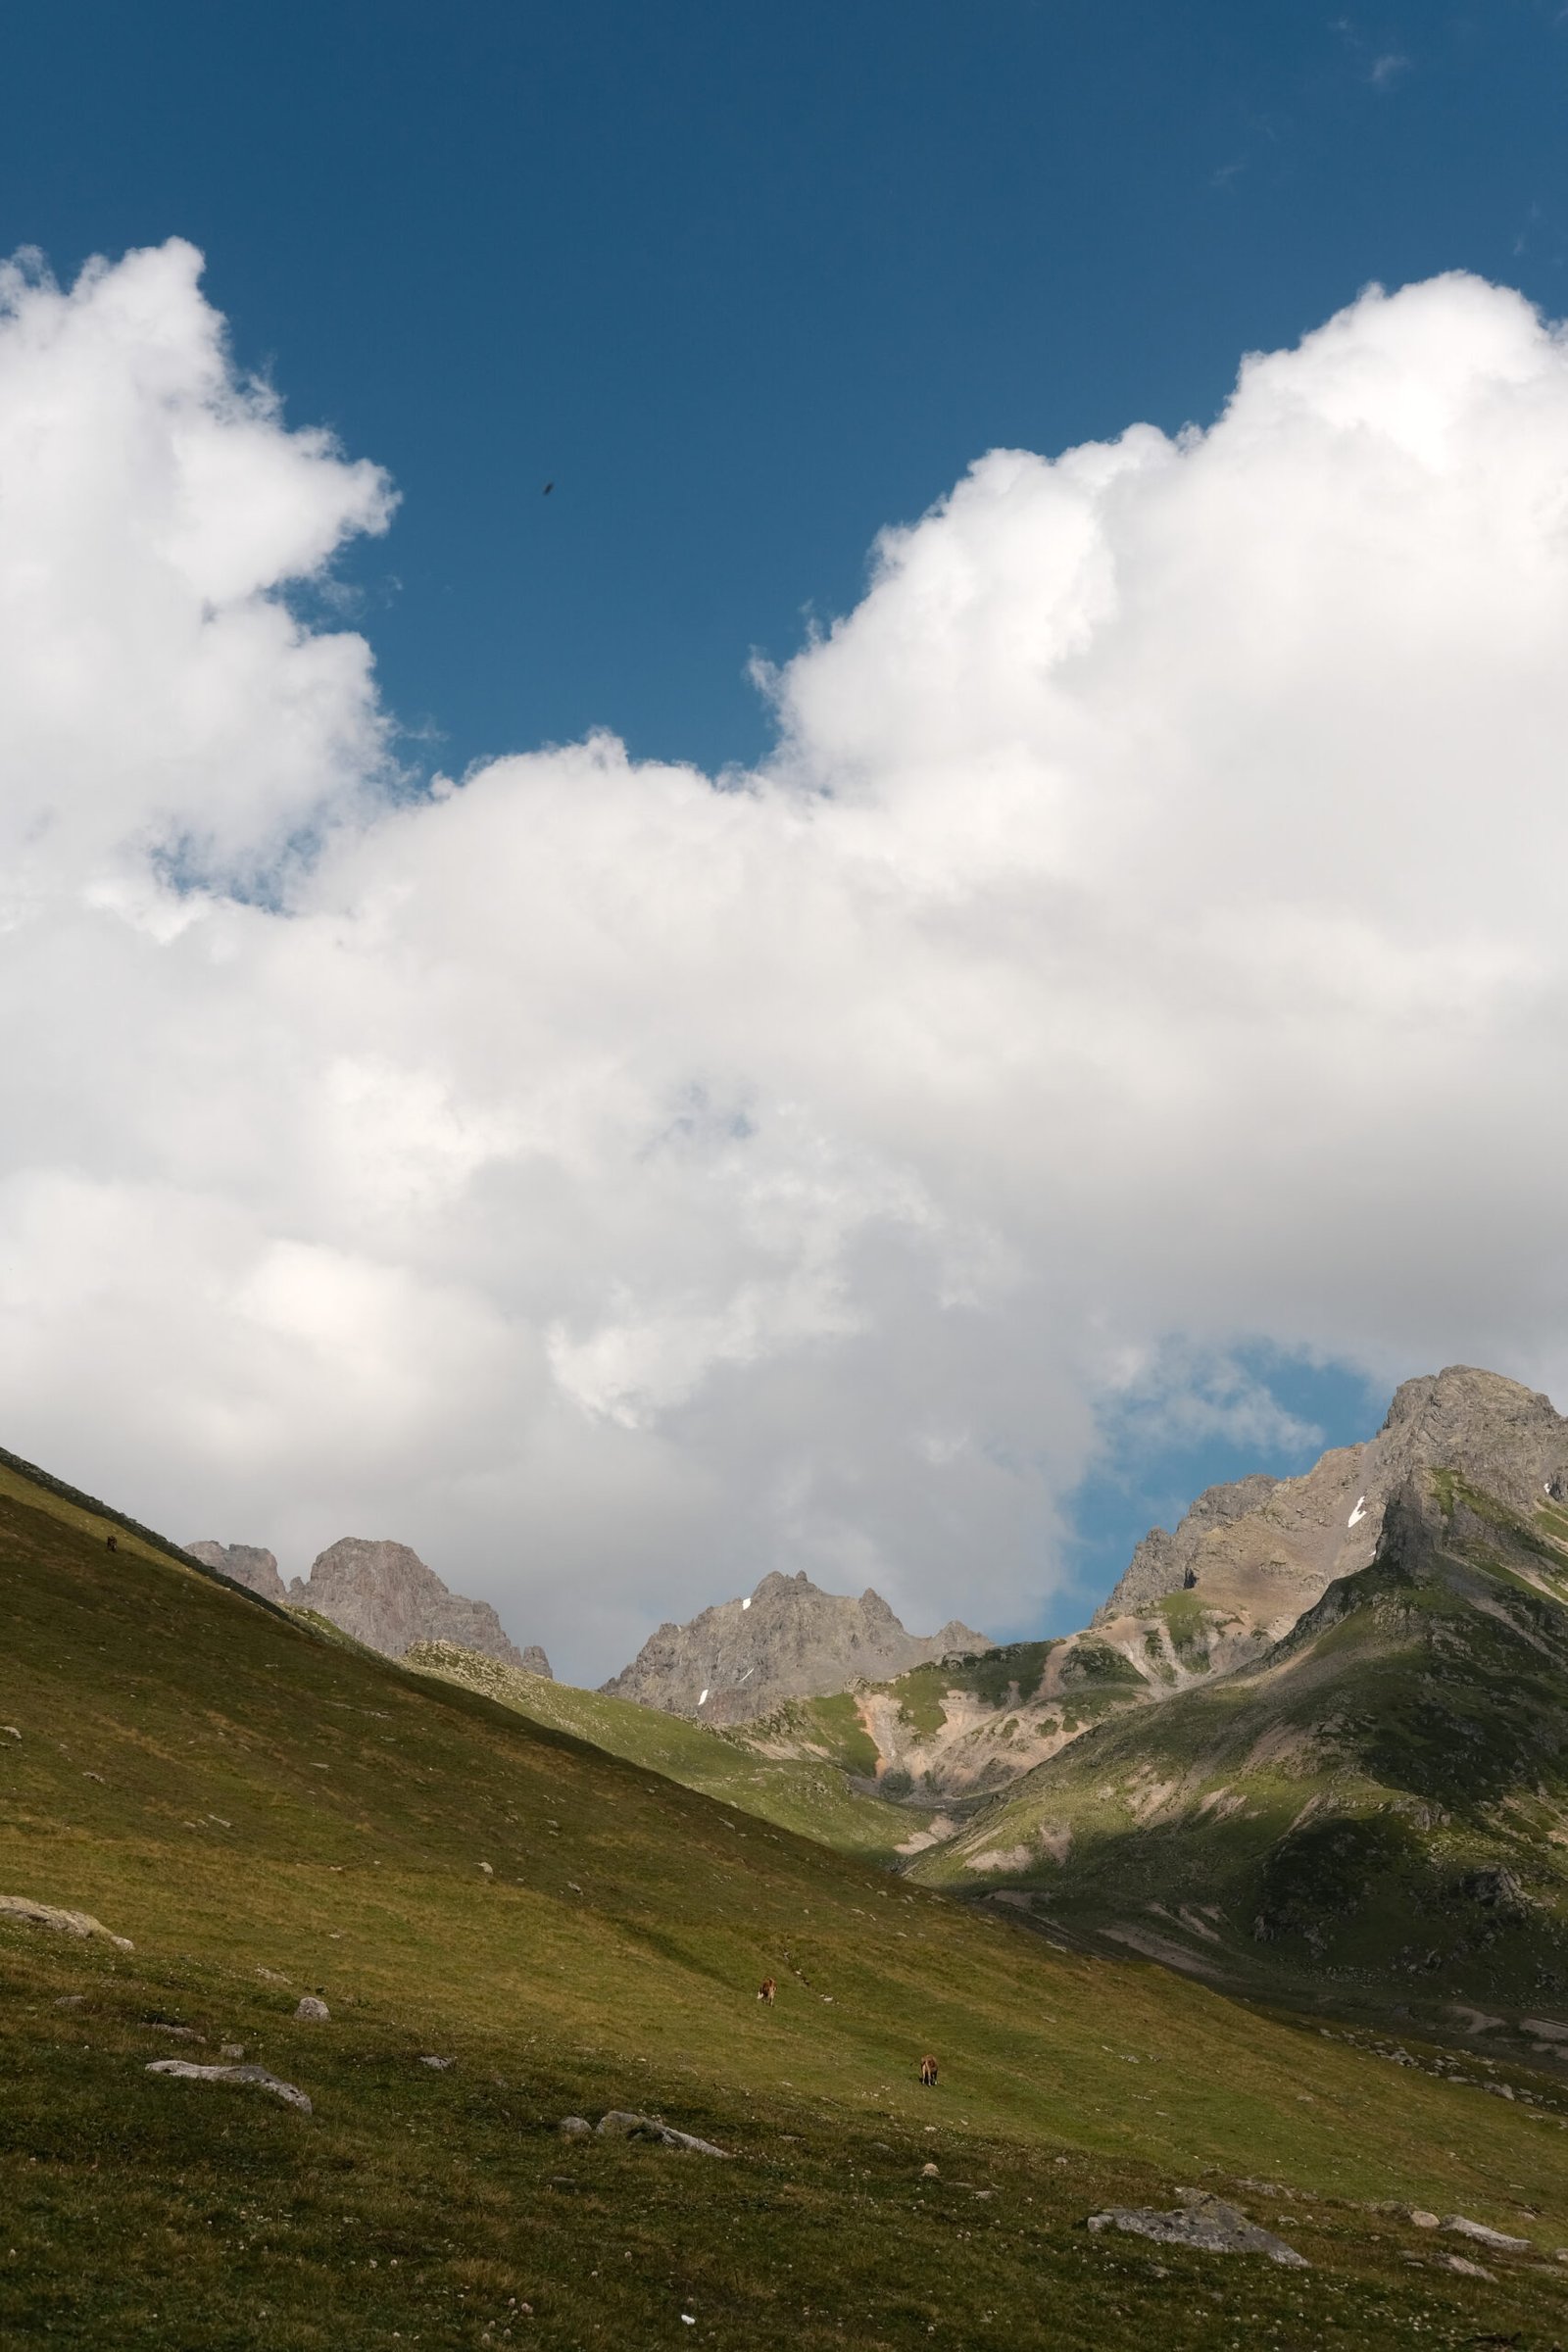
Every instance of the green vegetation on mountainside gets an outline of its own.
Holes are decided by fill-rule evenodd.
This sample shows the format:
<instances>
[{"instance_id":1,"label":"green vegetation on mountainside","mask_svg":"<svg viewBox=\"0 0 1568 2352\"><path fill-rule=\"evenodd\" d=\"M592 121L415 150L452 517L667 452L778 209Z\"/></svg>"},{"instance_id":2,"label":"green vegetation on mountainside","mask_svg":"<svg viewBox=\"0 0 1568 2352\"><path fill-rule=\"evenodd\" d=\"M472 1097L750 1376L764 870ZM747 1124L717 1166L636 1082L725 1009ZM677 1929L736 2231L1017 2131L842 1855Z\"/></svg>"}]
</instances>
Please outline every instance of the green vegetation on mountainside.
<instances>
[{"instance_id":1,"label":"green vegetation on mountainside","mask_svg":"<svg viewBox=\"0 0 1568 2352\"><path fill-rule=\"evenodd\" d=\"M353 2345L619 2347L680 2341L734 2352L953 2344L1380 2345L1416 2328L1428 2344L1473 2343L1479 2327L1544 2344L1560 2326L1561 2272L1488 2252L1494 2281L1437 2269L1434 2241L1376 2206L1404 2198L1510 2228L1546 2253L1568 2236L1568 2117L1400 2069L1142 1965L1071 1956L457 1688L327 1641L170 1558L108 1549L39 1496L0 1496L1 1723L0 1891L92 1911L134 1951L0 1922L0 2335L125 2352L314 2352ZM1310 2255L1309 2272L1087 2235L1079 2224L1104 2202L1165 2203L1189 2181L1232 2191ZM615 2106L658 2112L732 2151L732 2162L557 2136L557 2118ZM147 2075L150 2058L216 2059L226 2041L312 2096L308 2118L256 2091ZM293 2018L303 1990L325 1996L330 2023ZM925 2049L942 2060L937 2091L914 2081ZM778 1978L775 2009L754 1998L762 1973Z\"/></svg>"},{"instance_id":2,"label":"green vegetation on mountainside","mask_svg":"<svg viewBox=\"0 0 1568 2352\"><path fill-rule=\"evenodd\" d=\"M737 1727L736 1737L755 1743L764 1755L782 1748L822 1759L841 1771L870 1781L876 1774L879 1758L878 1747L864 1728L855 1693L847 1691L786 1701L768 1717ZM918 1824L910 1815L911 1829Z\"/></svg>"},{"instance_id":3,"label":"green vegetation on mountainside","mask_svg":"<svg viewBox=\"0 0 1568 2352\"><path fill-rule=\"evenodd\" d=\"M1558 2019L1568 2005L1568 1550L1543 1511L1536 1526L1442 1472L1428 1494L1399 1504L1375 1565L1342 1582L1259 1664L1107 1723L1011 1787L950 1846L921 1858L915 1874L928 1883L1028 1888L1064 1930L1106 1933L1219 1978L1350 2008L1411 2006L1437 2024L1460 2002Z\"/></svg>"},{"instance_id":4,"label":"green vegetation on mountainside","mask_svg":"<svg viewBox=\"0 0 1568 2352\"><path fill-rule=\"evenodd\" d=\"M737 1734L708 1728L662 1711L552 1681L445 1642L416 1644L404 1664L480 1692L539 1723L569 1733L612 1754L846 1853L891 1865L901 1844L929 1821L929 1811L906 1808L853 1790L835 1767L761 1755ZM853 1701L846 1696L839 1703L853 1714Z\"/></svg>"}]
</instances>

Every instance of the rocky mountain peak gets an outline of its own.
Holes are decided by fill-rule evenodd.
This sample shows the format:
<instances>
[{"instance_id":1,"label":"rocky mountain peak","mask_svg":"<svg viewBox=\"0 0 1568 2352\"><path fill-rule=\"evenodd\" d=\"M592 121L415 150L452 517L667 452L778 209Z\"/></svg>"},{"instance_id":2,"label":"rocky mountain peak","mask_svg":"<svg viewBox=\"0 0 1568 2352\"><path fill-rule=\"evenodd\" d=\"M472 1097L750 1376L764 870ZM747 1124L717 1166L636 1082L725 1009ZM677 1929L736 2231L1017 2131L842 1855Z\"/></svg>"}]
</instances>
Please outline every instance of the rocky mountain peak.
<instances>
[{"instance_id":1,"label":"rocky mountain peak","mask_svg":"<svg viewBox=\"0 0 1568 2352\"><path fill-rule=\"evenodd\" d=\"M291 1604L318 1611L366 1645L399 1658L414 1642L444 1640L536 1673L550 1673L542 1650L519 1651L508 1638L492 1605L457 1594L407 1545L390 1541L345 1537L316 1557L308 1580L292 1579L286 1595Z\"/></svg>"},{"instance_id":2,"label":"rocky mountain peak","mask_svg":"<svg viewBox=\"0 0 1568 2352\"><path fill-rule=\"evenodd\" d=\"M286 1602L287 1595L274 1554L270 1549L242 1544L224 1544L212 1539L188 1543L183 1548L204 1563L266 1599L278 1603Z\"/></svg>"},{"instance_id":3,"label":"rocky mountain peak","mask_svg":"<svg viewBox=\"0 0 1568 2352\"><path fill-rule=\"evenodd\" d=\"M602 1687L606 1693L711 1723L737 1723L769 1714L786 1699L839 1692L860 1680L881 1681L954 1651L983 1651L994 1646L987 1638L955 1620L931 1638L910 1635L882 1596L869 1588L858 1598L824 1592L802 1571L789 1576L775 1570L764 1577L751 1594L711 1606L684 1626L666 1622L647 1641L634 1663Z\"/></svg>"},{"instance_id":4,"label":"rocky mountain peak","mask_svg":"<svg viewBox=\"0 0 1568 2352\"><path fill-rule=\"evenodd\" d=\"M1300 1478L1278 1479L1262 1474L1205 1491L1172 1533L1155 1528L1139 1543L1128 1569L1092 1622L1101 1627L1120 1616L1138 1616L1188 1584L1271 1638L1315 1602L1332 1581L1366 1567L1374 1556L1389 1502L1420 1471L1448 1468L1516 1508L1527 1509L1545 1494L1568 1493L1568 1425L1545 1396L1500 1375L1469 1366L1455 1366L1400 1384L1379 1433L1365 1444L1332 1449Z\"/></svg>"},{"instance_id":5,"label":"rocky mountain peak","mask_svg":"<svg viewBox=\"0 0 1568 2352\"><path fill-rule=\"evenodd\" d=\"M1494 1373L1469 1366L1451 1366L1439 1373L1406 1381L1396 1393L1383 1428L1367 1449L1382 1488L1389 1493L1418 1468L1450 1468L1516 1508L1527 1509L1544 1493L1558 1487L1568 1491L1568 1421L1558 1415L1547 1396Z\"/></svg>"},{"instance_id":6,"label":"rocky mountain peak","mask_svg":"<svg viewBox=\"0 0 1568 2352\"><path fill-rule=\"evenodd\" d=\"M520 1651L510 1642L492 1606L455 1593L410 1547L393 1542L343 1539L317 1557L308 1580L295 1577L285 1589L274 1553L259 1546L201 1539L183 1547L195 1557L269 1601L315 1610L368 1646L398 1658L416 1642L445 1641L553 1680L547 1653L535 1644Z\"/></svg>"}]
</instances>

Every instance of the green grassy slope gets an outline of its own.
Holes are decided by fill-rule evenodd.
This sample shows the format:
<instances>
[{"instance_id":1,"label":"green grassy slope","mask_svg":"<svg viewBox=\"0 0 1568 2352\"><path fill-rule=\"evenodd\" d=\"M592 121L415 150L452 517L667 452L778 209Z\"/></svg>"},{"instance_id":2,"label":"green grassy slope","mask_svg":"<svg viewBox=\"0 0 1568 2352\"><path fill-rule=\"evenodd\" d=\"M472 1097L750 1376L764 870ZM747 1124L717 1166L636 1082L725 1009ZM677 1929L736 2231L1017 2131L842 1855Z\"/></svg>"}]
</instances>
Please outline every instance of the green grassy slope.
<instances>
[{"instance_id":1,"label":"green grassy slope","mask_svg":"<svg viewBox=\"0 0 1568 2352\"><path fill-rule=\"evenodd\" d=\"M734 1735L772 1758L816 1757L877 1786L902 1804L963 1812L984 1795L1016 1781L1032 1763L1105 1715L1163 1694L1125 1655L1089 1634L1062 1640L1027 1642L925 1663L884 1683L859 1682L851 1691L788 1701L764 1718L737 1727Z\"/></svg>"},{"instance_id":2,"label":"green grassy slope","mask_svg":"<svg viewBox=\"0 0 1568 2352\"><path fill-rule=\"evenodd\" d=\"M934 1883L1032 1890L1064 1929L1129 1936L1226 1981L1354 2010L1412 2010L1436 2029L1470 2008L1568 2022L1568 1520L1544 1507L1532 1525L1445 1473L1400 1506L1375 1565L1336 1586L1261 1664L1107 1724L1032 1774L971 1822L956 1844L921 1859L916 1874Z\"/></svg>"},{"instance_id":3,"label":"green grassy slope","mask_svg":"<svg viewBox=\"0 0 1568 2352\"><path fill-rule=\"evenodd\" d=\"M904 1807L853 1790L835 1766L762 1756L737 1734L711 1730L684 1718L531 1674L448 1642L416 1644L404 1663L481 1693L526 1716L778 1826L879 1864L893 1864L900 1845L931 1819L929 1809Z\"/></svg>"},{"instance_id":4,"label":"green grassy slope","mask_svg":"<svg viewBox=\"0 0 1568 2352\"><path fill-rule=\"evenodd\" d=\"M1546 2256L1568 2237L1568 2118L1399 2069L1141 1965L1072 1957L462 1690L320 1639L167 1558L118 1552L39 1496L0 1495L0 1725L1 1891L86 1909L135 1950L0 1924L0 2337L123 2348L696 2344L752 2348L956 2344L1382 2344L1418 2323L1424 2342L1470 2343L1482 2326L1544 2345L1556 2328L1565 2279L1552 2264L1489 2256L1494 2282L1435 2270L1435 2240L1371 2206L1407 2197L1516 2229ZM1181 2181L1223 2188L1245 2175L1244 2200L1312 2256L1308 2273L1086 2236L1082 2216L1106 2200L1166 2201ZM735 2151L729 2164L642 2147L564 2144L551 2122L619 2103L657 2111ZM214 2057L227 2040L312 2095L308 2119L251 2092L147 2076L151 2056ZM293 2020L304 1989L329 2001L329 2025ZM913 2080L924 2049L943 2061L937 2092ZM753 1997L764 1971L781 1986L773 2011Z\"/></svg>"}]
</instances>

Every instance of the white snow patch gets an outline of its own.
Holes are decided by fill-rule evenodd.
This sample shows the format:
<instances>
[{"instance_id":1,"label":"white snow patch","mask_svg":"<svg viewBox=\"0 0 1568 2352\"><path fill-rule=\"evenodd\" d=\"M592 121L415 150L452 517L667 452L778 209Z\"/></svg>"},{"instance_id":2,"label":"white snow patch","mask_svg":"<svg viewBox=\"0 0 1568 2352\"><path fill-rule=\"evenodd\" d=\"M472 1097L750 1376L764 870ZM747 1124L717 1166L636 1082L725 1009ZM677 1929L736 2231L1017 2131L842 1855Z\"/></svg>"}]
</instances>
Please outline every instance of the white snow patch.
<instances>
[{"instance_id":1,"label":"white snow patch","mask_svg":"<svg viewBox=\"0 0 1568 2352\"><path fill-rule=\"evenodd\" d=\"M1364 1494L1358 1499L1348 1521L1348 1527L1354 1527L1365 1515L1365 1507L1366 1497Z\"/></svg>"},{"instance_id":2,"label":"white snow patch","mask_svg":"<svg viewBox=\"0 0 1568 2352\"><path fill-rule=\"evenodd\" d=\"M743 1611L749 1610L752 1605L752 1598L749 1596L742 1599L742 1604Z\"/></svg>"},{"instance_id":3,"label":"white snow patch","mask_svg":"<svg viewBox=\"0 0 1568 2352\"><path fill-rule=\"evenodd\" d=\"M705 1703L709 1695L709 1688L705 1687L697 1702L700 1708Z\"/></svg>"},{"instance_id":4,"label":"white snow patch","mask_svg":"<svg viewBox=\"0 0 1568 2352\"><path fill-rule=\"evenodd\" d=\"M748 1667L739 1679L739 1683L743 1684L751 1675L755 1671L755 1667Z\"/></svg>"}]
</instances>

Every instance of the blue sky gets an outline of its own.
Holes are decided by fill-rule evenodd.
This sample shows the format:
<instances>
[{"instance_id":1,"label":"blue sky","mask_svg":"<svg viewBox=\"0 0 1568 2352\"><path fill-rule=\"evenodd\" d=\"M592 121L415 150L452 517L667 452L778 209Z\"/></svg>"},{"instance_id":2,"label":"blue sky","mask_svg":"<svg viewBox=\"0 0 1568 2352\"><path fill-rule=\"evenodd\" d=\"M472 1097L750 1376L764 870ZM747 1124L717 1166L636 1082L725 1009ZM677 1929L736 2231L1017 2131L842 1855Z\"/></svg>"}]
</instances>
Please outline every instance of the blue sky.
<instances>
[{"instance_id":1,"label":"blue sky","mask_svg":"<svg viewBox=\"0 0 1568 2352\"><path fill-rule=\"evenodd\" d=\"M206 295L227 317L239 365L277 383L290 424L327 423L347 453L384 466L402 500L390 534L350 539L308 610L368 636L407 767L420 776L611 728L637 759L691 760L711 773L763 756L774 729L749 662L782 662L862 598L875 534L917 518L993 447L1053 453L1147 419L1168 432L1215 418L1245 352L1289 347L1376 279L1392 287L1456 269L1517 286L1553 317L1568 307L1568 11L1524 0L1352 12L1284 4L879 0L781 5L56 5L13 14L0 85L0 250L38 247L63 281L87 258L185 236L207 255ZM1426 1370L1424 1338L1378 1347L1379 1376L1345 1370L1302 1309L1299 1344L1243 1340L1237 1361L1282 1408L1271 1429L1128 1406L1120 1441L1080 1494L1073 1543L1086 1590L1104 1584L1151 1517L1172 1515L1200 1484L1368 1433L1391 1366Z\"/></svg>"},{"instance_id":2,"label":"blue sky","mask_svg":"<svg viewBox=\"0 0 1568 2352\"><path fill-rule=\"evenodd\" d=\"M1243 351L1288 343L1374 278L1394 284L1458 266L1519 284L1550 310L1563 308L1568 227L1568 24L1530 0L1350 13L1269 0L840 1L413 5L56 4L12 14L0 103L0 243L39 245L64 276L87 255L184 234L201 247L243 363L271 369L297 421L321 420L390 469L405 498L393 537L350 562L393 709L424 739L411 754L451 764L609 725L638 753L721 764L758 756L769 723L745 671L753 648L776 661L858 597L874 533L917 514L992 445L1052 451L1146 417L1169 429L1213 416Z\"/></svg>"}]
</instances>

